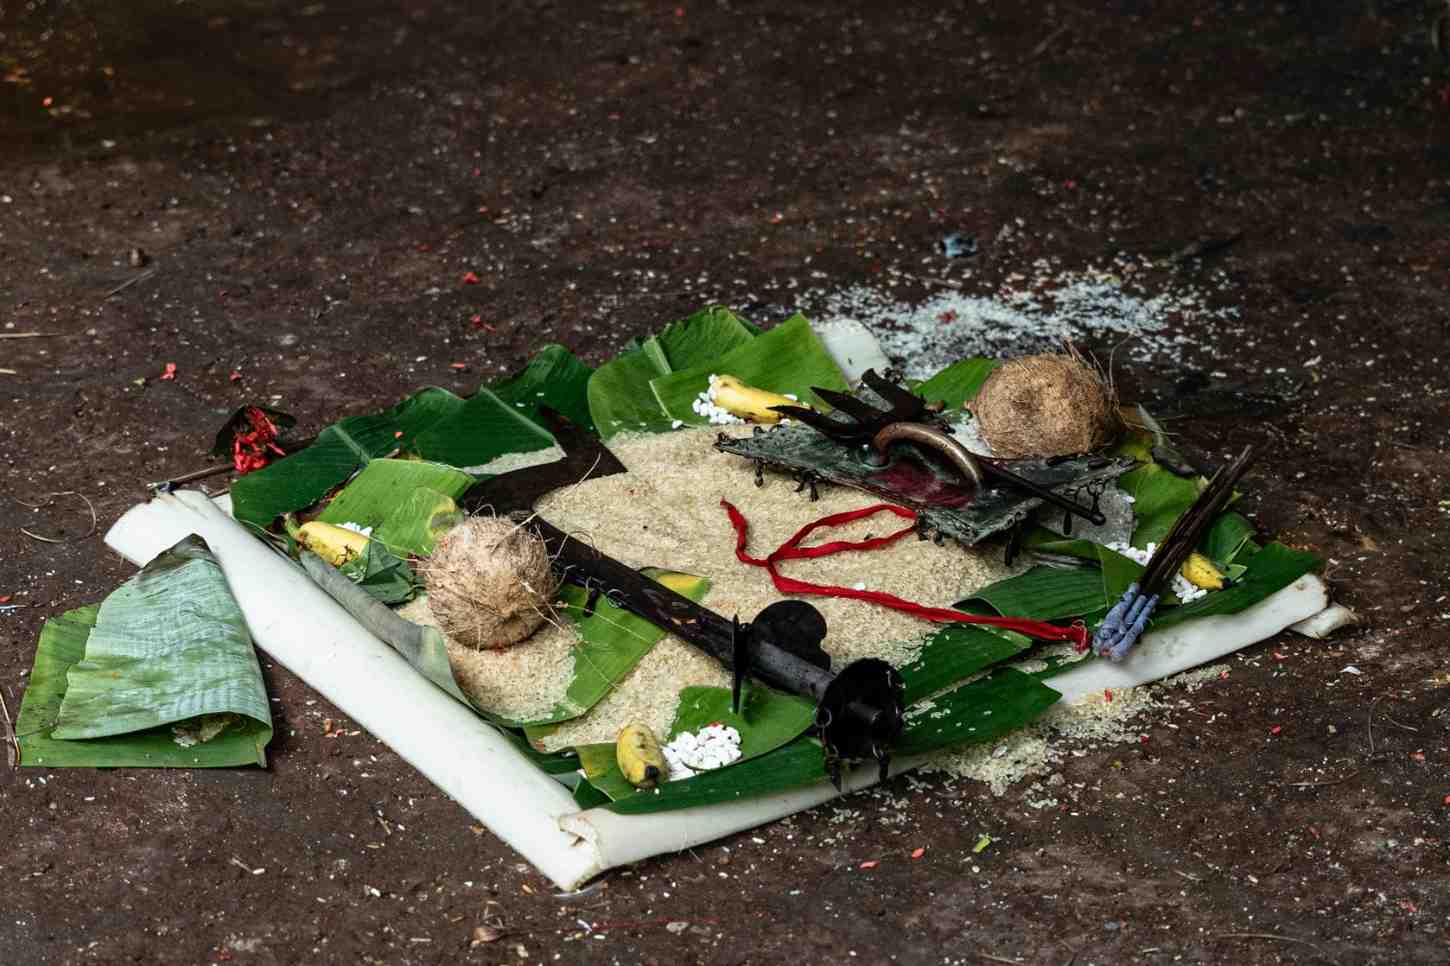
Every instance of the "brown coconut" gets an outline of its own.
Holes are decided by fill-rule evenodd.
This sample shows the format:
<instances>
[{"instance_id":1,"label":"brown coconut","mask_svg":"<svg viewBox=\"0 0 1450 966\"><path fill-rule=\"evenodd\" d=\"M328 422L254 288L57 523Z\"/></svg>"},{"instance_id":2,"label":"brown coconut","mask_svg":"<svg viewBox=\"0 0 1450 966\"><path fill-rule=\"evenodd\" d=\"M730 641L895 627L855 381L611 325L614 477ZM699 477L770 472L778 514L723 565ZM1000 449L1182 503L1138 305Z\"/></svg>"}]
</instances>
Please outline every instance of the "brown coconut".
<instances>
[{"instance_id":1,"label":"brown coconut","mask_svg":"<svg viewBox=\"0 0 1450 966\"><path fill-rule=\"evenodd\" d=\"M970 406L993 453L1004 458L1047 457L1094 452L1114 442L1124 429L1115 392L1099 372L1076 353L1032 355L1004 362L989 377Z\"/></svg>"},{"instance_id":2,"label":"brown coconut","mask_svg":"<svg viewBox=\"0 0 1450 966\"><path fill-rule=\"evenodd\" d=\"M477 515L462 522L440 537L423 573L431 610L441 630L455 642L476 649L505 649L525 639L549 617L557 581L550 568L550 559L543 541L531 531L507 519Z\"/></svg>"}]
</instances>

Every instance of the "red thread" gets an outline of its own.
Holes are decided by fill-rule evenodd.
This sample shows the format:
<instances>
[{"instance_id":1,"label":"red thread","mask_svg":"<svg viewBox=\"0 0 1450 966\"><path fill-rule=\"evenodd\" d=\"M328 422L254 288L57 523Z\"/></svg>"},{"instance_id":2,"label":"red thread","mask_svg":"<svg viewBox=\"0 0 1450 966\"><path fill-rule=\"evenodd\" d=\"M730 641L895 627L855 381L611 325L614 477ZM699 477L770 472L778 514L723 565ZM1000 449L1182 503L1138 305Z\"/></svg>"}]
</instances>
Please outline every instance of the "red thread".
<instances>
[{"instance_id":1,"label":"red thread","mask_svg":"<svg viewBox=\"0 0 1450 966\"><path fill-rule=\"evenodd\" d=\"M1087 646L1087 629L1080 620L1068 628L1024 618L977 616L951 608L929 607L882 592L810 583L779 574L777 566L780 561L818 558L850 550L871 550L886 546L914 532L917 516L914 511L893 505L882 504L827 516L804 527L763 560L746 552L748 523L735 506L722 498L721 505L726 511L737 537L735 553L740 562L766 569L776 587L781 593L841 597L866 601L907 613L935 623L983 624L1017 632L1038 639L1054 641L1070 641L1081 650ZM838 526L882 513L889 512L911 521L910 525L886 536L859 541L836 541L803 548L800 544L816 529Z\"/></svg>"}]
</instances>

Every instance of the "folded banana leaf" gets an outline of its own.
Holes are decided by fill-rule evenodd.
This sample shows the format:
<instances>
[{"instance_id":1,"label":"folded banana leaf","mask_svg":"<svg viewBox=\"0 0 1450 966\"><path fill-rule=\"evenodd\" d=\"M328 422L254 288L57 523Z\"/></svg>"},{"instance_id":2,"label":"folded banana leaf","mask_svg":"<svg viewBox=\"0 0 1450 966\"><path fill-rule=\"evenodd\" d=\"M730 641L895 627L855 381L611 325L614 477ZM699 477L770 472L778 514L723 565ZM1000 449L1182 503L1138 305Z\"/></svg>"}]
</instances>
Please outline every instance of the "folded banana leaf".
<instances>
[{"instance_id":1,"label":"folded banana leaf","mask_svg":"<svg viewBox=\"0 0 1450 966\"><path fill-rule=\"evenodd\" d=\"M251 639L241 613L213 556L200 538L192 535L162 554L97 607L83 608L46 622L17 724L22 764L46 767L91 766L215 767L266 763L264 749L273 734L267 696Z\"/></svg>"}]
</instances>

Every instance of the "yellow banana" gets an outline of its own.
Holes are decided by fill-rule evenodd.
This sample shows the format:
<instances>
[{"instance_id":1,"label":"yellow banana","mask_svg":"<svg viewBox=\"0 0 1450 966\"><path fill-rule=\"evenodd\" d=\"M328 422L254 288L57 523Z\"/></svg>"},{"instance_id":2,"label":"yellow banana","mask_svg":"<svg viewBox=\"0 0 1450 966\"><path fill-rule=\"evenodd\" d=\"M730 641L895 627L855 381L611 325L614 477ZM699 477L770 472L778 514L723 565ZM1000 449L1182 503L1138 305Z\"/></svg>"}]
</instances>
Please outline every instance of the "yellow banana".
<instances>
[{"instance_id":1,"label":"yellow banana","mask_svg":"<svg viewBox=\"0 0 1450 966\"><path fill-rule=\"evenodd\" d=\"M1224 576L1207 557L1197 552L1193 552L1182 566L1180 572L1182 576L1197 587L1207 590L1218 590L1224 587Z\"/></svg>"},{"instance_id":2,"label":"yellow banana","mask_svg":"<svg viewBox=\"0 0 1450 966\"><path fill-rule=\"evenodd\" d=\"M300 527L294 535L297 540L332 566L339 567L365 553L369 538L352 530L320 521L312 521Z\"/></svg>"},{"instance_id":3,"label":"yellow banana","mask_svg":"<svg viewBox=\"0 0 1450 966\"><path fill-rule=\"evenodd\" d=\"M727 374L716 378L711 385L711 400L718 406L738 417L757 423L777 423L782 416L769 407L776 406L800 406L801 403L779 394L749 386L736 377Z\"/></svg>"},{"instance_id":4,"label":"yellow banana","mask_svg":"<svg viewBox=\"0 0 1450 966\"><path fill-rule=\"evenodd\" d=\"M657 739L647 726L637 723L630 723L620 730L616 743L616 759L621 772L631 785L641 788L652 788L665 778L668 773L668 766Z\"/></svg>"}]
</instances>

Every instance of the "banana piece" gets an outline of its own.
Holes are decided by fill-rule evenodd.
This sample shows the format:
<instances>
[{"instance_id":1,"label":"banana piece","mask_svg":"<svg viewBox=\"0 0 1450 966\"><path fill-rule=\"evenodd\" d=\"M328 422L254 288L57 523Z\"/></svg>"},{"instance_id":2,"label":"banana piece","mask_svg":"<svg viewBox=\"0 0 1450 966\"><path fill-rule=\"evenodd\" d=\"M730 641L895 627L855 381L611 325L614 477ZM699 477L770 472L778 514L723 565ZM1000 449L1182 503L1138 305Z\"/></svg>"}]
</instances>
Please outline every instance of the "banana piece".
<instances>
[{"instance_id":1,"label":"banana piece","mask_svg":"<svg viewBox=\"0 0 1450 966\"><path fill-rule=\"evenodd\" d=\"M310 521L299 528L294 535L297 540L332 566L339 567L365 553L369 538L352 530L320 521Z\"/></svg>"},{"instance_id":2,"label":"banana piece","mask_svg":"<svg viewBox=\"0 0 1450 966\"><path fill-rule=\"evenodd\" d=\"M782 415L771 410L771 406L802 406L799 402L779 394L749 386L736 377L724 374L713 380L710 389L711 402L735 416L757 423L777 423Z\"/></svg>"},{"instance_id":3,"label":"banana piece","mask_svg":"<svg viewBox=\"0 0 1450 966\"><path fill-rule=\"evenodd\" d=\"M1192 552L1179 571L1182 576L1197 587L1207 590L1218 590L1224 587L1224 576L1207 557L1200 553Z\"/></svg>"},{"instance_id":4,"label":"banana piece","mask_svg":"<svg viewBox=\"0 0 1450 966\"><path fill-rule=\"evenodd\" d=\"M628 782L638 788L653 788L668 775L668 766L657 739L647 726L637 723L630 723L620 730L616 742L616 757L619 768Z\"/></svg>"}]
</instances>

